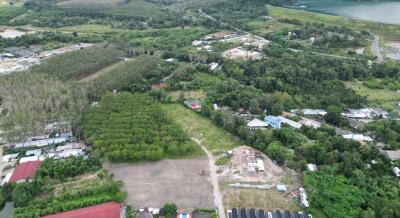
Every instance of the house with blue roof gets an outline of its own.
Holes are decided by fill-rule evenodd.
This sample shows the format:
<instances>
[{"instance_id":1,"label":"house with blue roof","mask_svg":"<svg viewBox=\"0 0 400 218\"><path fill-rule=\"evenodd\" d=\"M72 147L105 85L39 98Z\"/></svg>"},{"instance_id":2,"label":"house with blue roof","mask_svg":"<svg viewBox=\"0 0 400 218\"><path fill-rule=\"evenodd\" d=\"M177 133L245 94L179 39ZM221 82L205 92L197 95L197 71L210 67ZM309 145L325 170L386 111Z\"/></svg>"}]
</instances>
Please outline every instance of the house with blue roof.
<instances>
[{"instance_id":1,"label":"house with blue roof","mask_svg":"<svg viewBox=\"0 0 400 218\"><path fill-rule=\"evenodd\" d=\"M281 128L281 124L282 122L280 118L275 116L266 116L264 119L265 122L274 129L279 129Z\"/></svg>"}]
</instances>

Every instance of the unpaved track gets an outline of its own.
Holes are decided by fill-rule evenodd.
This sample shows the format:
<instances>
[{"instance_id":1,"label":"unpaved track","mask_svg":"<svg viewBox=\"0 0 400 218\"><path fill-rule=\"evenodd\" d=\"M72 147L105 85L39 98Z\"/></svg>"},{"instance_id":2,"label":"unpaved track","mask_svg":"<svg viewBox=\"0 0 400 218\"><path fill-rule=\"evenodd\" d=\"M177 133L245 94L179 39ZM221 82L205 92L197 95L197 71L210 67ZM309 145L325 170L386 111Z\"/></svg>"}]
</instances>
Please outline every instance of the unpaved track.
<instances>
[{"instance_id":1,"label":"unpaved track","mask_svg":"<svg viewBox=\"0 0 400 218\"><path fill-rule=\"evenodd\" d=\"M377 62L379 63L383 63L384 61L383 57L380 52L379 44L379 40L380 40L379 36L375 35L374 36L373 34L374 38L372 42L371 50L374 56L375 55L377 58Z\"/></svg>"},{"instance_id":2,"label":"unpaved track","mask_svg":"<svg viewBox=\"0 0 400 218\"><path fill-rule=\"evenodd\" d=\"M212 154L206 147L202 145L202 141L198 139L194 138L192 138L204 151L207 155L209 161L210 173L210 177L213 188L214 203L217 208L218 212L218 217L221 218L226 218L225 213L225 211L223 205L222 196L220 192L218 180L216 170L217 172L217 168L215 164L215 160Z\"/></svg>"}]
</instances>

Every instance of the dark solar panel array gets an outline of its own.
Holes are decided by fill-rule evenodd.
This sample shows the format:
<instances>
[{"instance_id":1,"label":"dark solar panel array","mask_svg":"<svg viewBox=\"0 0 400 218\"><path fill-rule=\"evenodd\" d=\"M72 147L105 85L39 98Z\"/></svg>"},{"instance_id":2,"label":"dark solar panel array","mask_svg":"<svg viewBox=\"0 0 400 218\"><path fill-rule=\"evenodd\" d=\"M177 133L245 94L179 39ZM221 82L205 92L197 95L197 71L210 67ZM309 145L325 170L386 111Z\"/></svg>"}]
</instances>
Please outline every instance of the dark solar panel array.
<instances>
[{"instance_id":1,"label":"dark solar panel array","mask_svg":"<svg viewBox=\"0 0 400 218\"><path fill-rule=\"evenodd\" d=\"M278 210L272 211L265 211L262 209L258 210L241 208L242 209L233 208L229 214L228 212L228 217L231 218L308 218L312 217L310 216L305 212L301 212L295 211L294 212L290 211L282 211Z\"/></svg>"}]
</instances>

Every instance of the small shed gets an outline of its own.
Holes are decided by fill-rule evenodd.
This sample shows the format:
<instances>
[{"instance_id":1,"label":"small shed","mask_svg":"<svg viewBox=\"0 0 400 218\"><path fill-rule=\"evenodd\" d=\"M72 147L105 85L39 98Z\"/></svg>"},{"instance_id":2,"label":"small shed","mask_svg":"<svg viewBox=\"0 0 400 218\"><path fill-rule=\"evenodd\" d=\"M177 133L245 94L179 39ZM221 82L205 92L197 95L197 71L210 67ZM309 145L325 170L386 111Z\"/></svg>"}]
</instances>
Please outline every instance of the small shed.
<instances>
[{"instance_id":1,"label":"small shed","mask_svg":"<svg viewBox=\"0 0 400 218\"><path fill-rule=\"evenodd\" d=\"M277 191L282 192L287 192L287 190L286 185L280 184L278 184L276 185Z\"/></svg>"}]
</instances>

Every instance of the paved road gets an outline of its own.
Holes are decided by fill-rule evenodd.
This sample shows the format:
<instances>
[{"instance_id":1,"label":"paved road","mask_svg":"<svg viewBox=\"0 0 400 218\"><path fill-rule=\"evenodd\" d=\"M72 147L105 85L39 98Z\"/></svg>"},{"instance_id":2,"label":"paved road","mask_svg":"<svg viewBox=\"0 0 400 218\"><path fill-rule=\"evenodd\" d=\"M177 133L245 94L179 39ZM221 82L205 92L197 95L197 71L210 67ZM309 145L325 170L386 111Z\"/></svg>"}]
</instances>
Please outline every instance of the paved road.
<instances>
[{"instance_id":1,"label":"paved road","mask_svg":"<svg viewBox=\"0 0 400 218\"><path fill-rule=\"evenodd\" d=\"M373 55L377 57L377 62L379 63L383 63L384 61L383 57L380 52L379 44L379 40L380 40L379 36L375 35L374 36L373 34L374 38L372 42L371 50L373 54Z\"/></svg>"},{"instance_id":2,"label":"paved road","mask_svg":"<svg viewBox=\"0 0 400 218\"><path fill-rule=\"evenodd\" d=\"M215 160L211 152L203 145L201 140L194 138L192 138L203 150L207 155L209 161L210 175L211 181L213 188L214 204L216 205L218 212L218 217L221 218L226 218L222 198L221 192L220 192L218 180L216 170L217 172L217 168L215 164Z\"/></svg>"}]
</instances>

